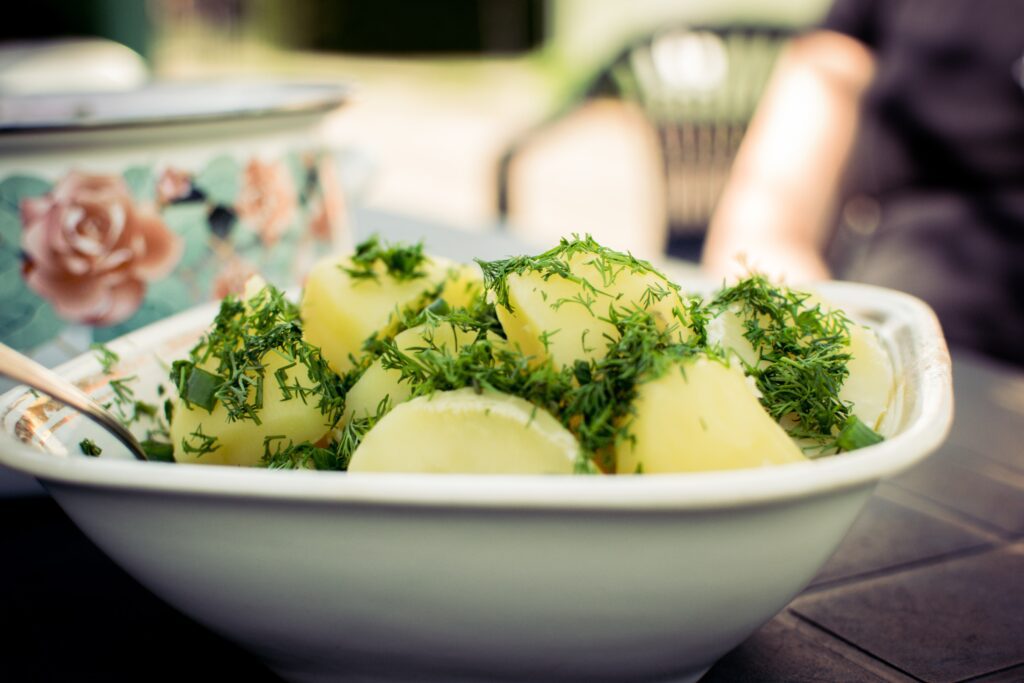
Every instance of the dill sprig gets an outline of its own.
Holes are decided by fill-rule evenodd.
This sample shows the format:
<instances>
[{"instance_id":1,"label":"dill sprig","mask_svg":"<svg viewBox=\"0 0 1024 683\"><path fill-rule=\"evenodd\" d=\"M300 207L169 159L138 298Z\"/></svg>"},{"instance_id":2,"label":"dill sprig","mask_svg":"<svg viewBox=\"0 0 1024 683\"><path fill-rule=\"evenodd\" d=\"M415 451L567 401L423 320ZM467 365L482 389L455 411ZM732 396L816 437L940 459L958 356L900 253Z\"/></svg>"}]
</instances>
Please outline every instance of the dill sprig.
<instances>
[{"instance_id":1,"label":"dill sprig","mask_svg":"<svg viewBox=\"0 0 1024 683\"><path fill-rule=\"evenodd\" d=\"M364 279L378 279L376 263L382 264L390 277L399 281L410 280L422 277L426 274L422 267L426 260L422 241L411 245L401 244L393 245L382 242L376 234L356 246L355 251L351 259L351 266L340 265L339 268L353 278Z\"/></svg>"},{"instance_id":2,"label":"dill sprig","mask_svg":"<svg viewBox=\"0 0 1024 683\"><path fill-rule=\"evenodd\" d=\"M773 285L763 276L755 274L719 292L709 304L712 315L737 307L745 328L744 336L759 356L755 365L744 364L746 372L755 379L762 396L761 402L772 417L784 423L792 437L811 440L826 448L837 446L836 437L851 416L850 407L840 399L839 392L848 375L849 347L849 319L841 312L823 310L819 304L811 302L809 295Z\"/></svg>"}]
</instances>

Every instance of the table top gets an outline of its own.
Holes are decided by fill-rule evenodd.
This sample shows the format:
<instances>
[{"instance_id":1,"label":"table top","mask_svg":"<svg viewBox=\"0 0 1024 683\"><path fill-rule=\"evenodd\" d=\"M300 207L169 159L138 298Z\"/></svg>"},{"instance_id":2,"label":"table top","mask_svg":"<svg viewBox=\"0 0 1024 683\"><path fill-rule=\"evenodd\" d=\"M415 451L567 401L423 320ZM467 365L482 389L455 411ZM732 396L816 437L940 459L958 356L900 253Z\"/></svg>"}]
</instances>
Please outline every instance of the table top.
<instances>
[{"instance_id":1,"label":"table top","mask_svg":"<svg viewBox=\"0 0 1024 683\"><path fill-rule=\"evenodd\" d=\"M732 681L976 681L990 683L1024 679L1024 371L974 356L954 353L954 378L957 414L949 440L940 451L910 471L881 483L837 552L808 588L777 616L719 662L701 679L705 683ZM148 592L102 554L47 496L0 498L0 537L4 550L0 567L0 586L18 588L0 592L0 679L133 681L152 677L192 679L198 673L256 682L280 680L251 655L191 621ZM464 238L468 248L487 243L487 258L512 253L514 242L483 235ZM375 217L385 235L409 237L406 227Z\"/></svg>"}]
</instances>

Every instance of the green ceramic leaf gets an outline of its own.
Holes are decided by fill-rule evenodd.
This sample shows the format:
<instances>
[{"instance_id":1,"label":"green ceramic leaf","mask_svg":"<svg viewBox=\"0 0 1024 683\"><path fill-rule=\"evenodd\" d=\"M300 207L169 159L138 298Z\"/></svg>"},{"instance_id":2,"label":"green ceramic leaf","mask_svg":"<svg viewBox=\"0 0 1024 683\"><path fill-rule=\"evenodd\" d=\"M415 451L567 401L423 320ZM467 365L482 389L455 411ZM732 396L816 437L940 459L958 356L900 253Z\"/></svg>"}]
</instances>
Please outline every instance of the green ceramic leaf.
<instances>
[{"instance_id":1,"label":"green ceramic leaf","mask_svg":"<svg viewBox=\"0 0 1024 683\"><path fill-rule=\"evenodd\" d=\"M294 185L295 191L300 200L305 198L304 195L307 179L308 170L303 162L299 153L293 151L284 158L285 163L288 169Z\"/></svg>"},{"instance_id":2,"label":"green ceramic leaf","mask_svg":"<svg viewBox=\"0 0 1024 683\"><path fill-rule=\"evenodd\" d=\"M19 212L14 211L7 204L0 204L0 250L6 250L17 251L20 247L21 234L22 232L21 221Z\"/></svg>"},{"instance_id":3,"label":"green ceramic leaf","mask_svg":"<svg viewBox=\"0 0 1024 683\"><path fill-rule=\"evenodd\" d=\"M0 248L0 301L8 302L22 289L26 288L20 272L21 261L17 251L5 248Z\"/></svg>"},{"instance_id":4,"label":"green ceramic leaf","mask_svg":"<svg viewBox=\"0 0 1024 683\"><path fill-rule=\"evenodd\" d=\"M162 212L162 217L168 228L181 236L184 241L184 249L179 268L186 268L198 265L206 261L210 257L209 240L209 227L207 219L207 207L201 203L172 204Z\"/></svg>"},{"instance_id":5,"label":"green ceramic leaf","mask_svg":"<svg viewBox=\"0 0 1024 683\"><path fill-rule=\"evenodd\" d=\"M237 161L232 156L222 155L211 160L195 177L194 184L199 190L205 194L211 203L229 206L233 205L239 192L241 181L241 170Z\"/></svg>"},{"instance_id":6,"label":"green ceramic leaf","mask_svg":"<svg viewBox=\"0 0 1024 683\"><path fill-rule=\"evenodd\" d=\"M156 181L152 167L148 166L135 166L127 169L123 172L123 176L133 197L140 202L150 202L155 199Z\"/></svg>"},{"instance_id":7,"label":"green ceramic leaf","mask_svg":"<svg viewBox=\"0 0 1024 683\"><path fill-rule=\"evenodd\" d=\"M52 339L62 330L65 324L43 300L26 287L22 287L11 296L5 299L4 305L0 307L0 341L18 350L28 351Z\"/></svg>"},{"instance_id":8,"label":"green ceramic leaf","mask_svg":"<svg viewBox=\"0 0 1024 683\"><path fill-rule=\"evenodd\" d=\"M20 203L23 198L45 195L53 185L49 182L36 177L21 175L17 175L6 178L0 184L0 248L20 248L21 232Z\"/></svg>"},{"instance_id":9,"label":"green ceramic leaf","mask_svg":"<svg viewBox=\"0 0 1024 683\"><path fill-rule=\"evenodd\" d=\"M0 182L0 203L18 212L21 198L40 196L47 193L52 186L50 182L40 178L26 175L13 175Z\"/></svg>"}]
</instances>

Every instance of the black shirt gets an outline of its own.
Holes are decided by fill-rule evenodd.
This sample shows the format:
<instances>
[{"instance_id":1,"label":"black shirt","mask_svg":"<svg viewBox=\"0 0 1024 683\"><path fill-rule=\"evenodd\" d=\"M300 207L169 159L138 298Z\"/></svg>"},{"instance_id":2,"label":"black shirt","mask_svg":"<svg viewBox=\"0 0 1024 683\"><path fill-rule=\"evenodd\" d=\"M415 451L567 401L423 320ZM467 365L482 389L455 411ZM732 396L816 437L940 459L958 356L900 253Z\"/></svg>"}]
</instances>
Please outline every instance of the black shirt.
<instances>
[{"instance_id":1,"label":"black shirt","mask_svg":"<svg viewBox=\"0 0 1024 683\"><path fill-rule=\"evenodd\" d=\"M875 77L865 96L863 122L849 167L847 194L874 198L880 208L879 226L857 259L839 275L903 289L924 298L936 308L951 343L1024 364L1024 63L1024 0L838 0L822 25L861 41L873 51L877 65Z\"/></svg>"}]
</instances>

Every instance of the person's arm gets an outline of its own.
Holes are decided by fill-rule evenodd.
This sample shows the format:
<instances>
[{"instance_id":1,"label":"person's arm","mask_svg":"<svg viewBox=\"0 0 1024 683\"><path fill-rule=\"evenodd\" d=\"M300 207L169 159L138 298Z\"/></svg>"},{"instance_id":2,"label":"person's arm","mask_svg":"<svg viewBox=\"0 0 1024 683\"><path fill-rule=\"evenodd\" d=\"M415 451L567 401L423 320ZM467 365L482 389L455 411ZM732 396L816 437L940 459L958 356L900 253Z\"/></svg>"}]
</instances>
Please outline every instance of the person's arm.
<instances>
[{"instance_id":1,"label":"person's arm","mask_svg":"<svg viewBox=\"0 0 1024 683\"><path fill-rule=\"evenodd\" d=\"M860 102L875 69L870 51L858 41L836 32L819 31L796 38L782 55L741 148L713 218L703 254L703 266L712 276L732 278L753 270L791 282L824 279L829 276L822 254L835 197L857 128Z\"/></svg>"}]
</instances>

